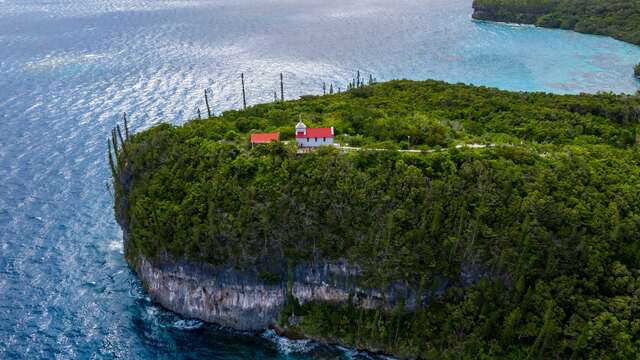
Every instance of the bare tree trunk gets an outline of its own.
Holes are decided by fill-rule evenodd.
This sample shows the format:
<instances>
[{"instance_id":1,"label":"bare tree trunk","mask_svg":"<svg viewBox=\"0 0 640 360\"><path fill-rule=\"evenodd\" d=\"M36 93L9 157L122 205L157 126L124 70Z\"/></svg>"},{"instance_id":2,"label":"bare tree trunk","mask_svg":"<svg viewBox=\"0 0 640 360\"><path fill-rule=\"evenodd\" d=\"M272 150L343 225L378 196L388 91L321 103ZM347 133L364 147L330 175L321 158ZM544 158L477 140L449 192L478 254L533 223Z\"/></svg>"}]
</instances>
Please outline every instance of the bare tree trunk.
<instances>
[{"instance_id":1,"label":"bare tree trunk","mask_svg":"<svg viewBox=\"0 0 640 360\"><path fill-rule=\"evenodd\" d=\"M280 73L280 80L281 96L281 101L284 102L284 92L283 77L283 73Z\"/></svg>"},{"instance_id":2,"label":"bare tree trunk","mask_svg":"<svg viewBox=\"0 0 640 360\"><path fill-rule=\"evenodd\" d=\"M125 149L125 143L121 132L120 127L119 125L116 125L117 134L121 144L123 152Z\"/></svg>"},{"instance_id":3,"label":"bare tree trunk","mask_svg":"<svg viewBox=\"0 0 640 360\"><path fill-rule=\"evenodd\" d=\"M207 107L208 118L210 118L212 117L210 108L208 99L208 95L206 89L204 91L206 107Z\"/></svg>"},{"instance_id":4,"label":"bare tree trunk","mask_svg":"<svg viewBox=\"0 0 640 360\"><path fill-rule=\"evenodd\" d=\"M244 77L244 73L241 73L241 78L242 90L243 104L243 108L245 111L247 106L246 103L246 97L245 88Z\"/></svg>"},{"instance_id":5,"label":"bare tree trunk","mask_svg":"<svg viewBox=\"0 0 640 360\"><path fill-rule=\"evenodd\" d=\"M129 138L129 134L128 123L126 111L123 116L124 119L124 123L125 137L127 141Z\"/></svg>"}]
</instances>

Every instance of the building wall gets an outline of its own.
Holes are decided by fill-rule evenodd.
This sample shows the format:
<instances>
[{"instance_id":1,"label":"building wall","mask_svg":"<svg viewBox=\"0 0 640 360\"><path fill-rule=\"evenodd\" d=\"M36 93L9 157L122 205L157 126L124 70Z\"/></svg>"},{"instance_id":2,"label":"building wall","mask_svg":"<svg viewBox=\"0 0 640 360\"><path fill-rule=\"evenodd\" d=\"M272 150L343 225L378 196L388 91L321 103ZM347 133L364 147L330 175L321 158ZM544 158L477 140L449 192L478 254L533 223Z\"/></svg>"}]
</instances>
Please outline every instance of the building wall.
<instances>
[{"instance_id":1,"label":"building wall","mask_svg":"<svg viewBox=\"0 0 640 360\"><path fill-rule=\"evenodd\" d=\"M316 147L324 145L332 145L334 141L334 138L296 138L296 141L299 147Z\"/></svg>"}]
</instances>

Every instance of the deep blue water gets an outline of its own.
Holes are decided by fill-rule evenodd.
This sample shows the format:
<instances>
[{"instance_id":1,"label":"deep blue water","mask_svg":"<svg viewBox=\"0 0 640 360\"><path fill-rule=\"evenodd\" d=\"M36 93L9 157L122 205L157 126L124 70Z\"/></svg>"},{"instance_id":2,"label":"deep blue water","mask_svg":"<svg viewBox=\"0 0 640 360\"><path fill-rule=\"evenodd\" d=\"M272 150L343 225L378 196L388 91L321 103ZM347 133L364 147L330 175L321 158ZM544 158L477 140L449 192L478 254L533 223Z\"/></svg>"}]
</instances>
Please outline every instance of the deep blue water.
<instances>
[{"instance_id":1,"label":"deep blue water","mask_svg":"<svg viewBox=\"0 0 640 360\"><path fill-rule=\"evenodd\" d=\"M344 87L357 68L382 80L396 78L432 78L518 90L539 90L566 93L606 91L634 93L640 86L631 76L633 64L640 62L640 48L606 38L568 32L470 21L470 0L352 0L0 0L0 358L117 358L132 359L165 358L263 359L348 358L359 355L310 343L297 343L262 335L235 333L173 315L150 303L122 258L121 233L113 219L111 194L107 191L106 136L123 111L131 113L133 129L140 130L164 120L179 124L195 114L196 107L203 108L202 89L211 88L215 112L240 107L239 72L246 72L249 103L269 101L277 86L278 72L284 72L288 98L320 91L323 80Z\"/></svg>"}]
</instances>

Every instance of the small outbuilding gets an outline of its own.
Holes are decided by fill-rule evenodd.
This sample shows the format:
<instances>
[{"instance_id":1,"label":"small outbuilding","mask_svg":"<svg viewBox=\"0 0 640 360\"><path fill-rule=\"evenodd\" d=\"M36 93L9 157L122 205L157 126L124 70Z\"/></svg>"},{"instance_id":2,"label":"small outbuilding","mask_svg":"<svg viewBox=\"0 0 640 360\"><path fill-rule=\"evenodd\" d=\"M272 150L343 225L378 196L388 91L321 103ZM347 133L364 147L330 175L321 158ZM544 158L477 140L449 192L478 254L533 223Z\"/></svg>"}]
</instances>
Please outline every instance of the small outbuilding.
<instances>
[{"instance_id":1,"label":"small outbuilding","mask_svg":"<svg viewBox=\"0 0 640 360\"><path fill-rule=\"evenodd\" d=\"M280 140L280 135L279 131L274 133L259 133L251 134L250 140L252 145L253 146L257 144L264 144L274 142L276 142Z\"/></svg>"}]
</instances>

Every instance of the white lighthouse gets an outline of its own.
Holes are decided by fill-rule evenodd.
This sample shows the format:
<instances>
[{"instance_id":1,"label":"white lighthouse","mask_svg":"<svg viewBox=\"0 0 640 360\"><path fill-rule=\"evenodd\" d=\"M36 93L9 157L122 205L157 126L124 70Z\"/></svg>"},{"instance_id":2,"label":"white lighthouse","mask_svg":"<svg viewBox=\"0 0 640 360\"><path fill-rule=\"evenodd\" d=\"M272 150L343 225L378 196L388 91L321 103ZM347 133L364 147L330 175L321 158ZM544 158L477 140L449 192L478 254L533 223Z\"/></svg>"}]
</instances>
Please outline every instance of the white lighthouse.
<instances>
[{"instance_id":1,"label":"white lighthouse","mask_svg":"<svg viewBox=\"0 0 640 360\"><path fill-rule=\"evenodd\" d=\"M309 128L300 120L296 126L296 143L299 148L313 148L325 145L332 145L334 141L335 133L333 127L327 128Z\"/></svg>"},{"instance_id":2,"label":"white lighthouse","mask_svg":"<svg viewBox=\"0 0 640 360\"><path fill-rule=\"evenodd\" d=\"M307 132L307 128L305 124L301 121L300 120L296 126L296 136L305 136Z\"/></svg>"}]
</instances>

